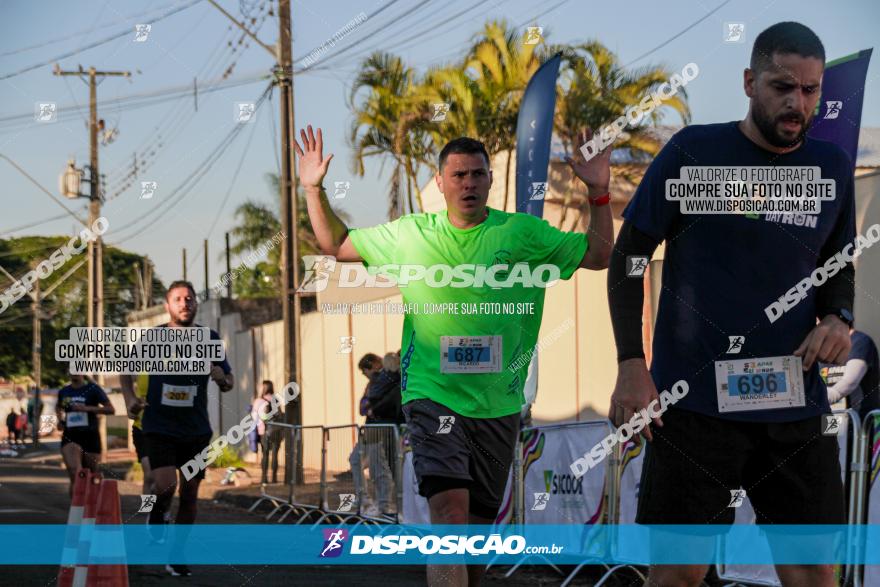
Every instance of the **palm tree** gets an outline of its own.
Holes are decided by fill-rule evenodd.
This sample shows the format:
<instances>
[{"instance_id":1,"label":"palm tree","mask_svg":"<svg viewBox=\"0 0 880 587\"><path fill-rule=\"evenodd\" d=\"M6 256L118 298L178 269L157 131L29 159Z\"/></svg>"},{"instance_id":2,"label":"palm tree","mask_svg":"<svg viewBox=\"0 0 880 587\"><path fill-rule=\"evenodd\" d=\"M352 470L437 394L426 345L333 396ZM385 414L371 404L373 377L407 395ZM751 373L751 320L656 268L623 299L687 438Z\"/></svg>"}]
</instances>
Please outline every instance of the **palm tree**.
<instances>
[{"instance_id":1,"label":"palm tree","mask_svg":"<svg viewBox=\"0 0 880 587\"><path fill-rule=\"evenodd\" d=\"M404 65L401 58L388 53L376 52L366 59L361 66L361 70L352 87L349 103L354 115L349 140L354 150L352 164L354 172L361 176L365 173L365 158L373 156L390 156L393 166L389 186L389 216L392 220L402 215L401 186L406 181L407 198L409 210L414 212L412 186L417 183L417 175L427 147L425 133L419 130L419 122L424 120L427 115L424 105L418 106L412 97L417 84L415 71ZM360 102L356 103L360 91L366 89L367 93ZM421 201L417 195L418 205L421 210Z\"/></svg>"},{"instance_id":2,"label":"palm tree","mask_svg":"<svg viewBox=\"0 0 880 587\"><path fill-rule=\"evenodd\" d=\"M423 99L441 101L451 104L450 113L443 122L429 127L435 145L442 145L458 136L473 136L485 144L491 158L499 152L507 152L507 163L504 188L504 208L508 201L511 155L516 146L516 126L521 99L529 80L548 54L538 44L525 45L519 33L504 21L490 21L475 35L472 45L460 63L430 71L425 77L419 95Z\"/></svg>"},{"instance_id":3,"label":"palm tree","mask_svg":"<svg viewBox=\"0 0 880 587\"><path fill-rule=\"evenodd\" d=\"M265 177L271 193L275 194L275 205L259 201L247 200L236 208L234 215L238 223L230 232L234 240L229 249L232 255L241 256L256 250L265 245L269 249L265 260L255 264L253 268L249 268L232 283L236 293L240 298L277 296L281 286L281 246L268 247L275 236L281 232L280 195L280 177L273 173L266 173ZM312 229L306 206L304 193L298 190L298 208L297 229L299 241L300 264L304 255L318 255L320 251ZM346 223L349 219L345 213L337 210L336 214Z\"/></svg>"},{"instance_id":4,"label":"palm tree","mask_svg":"<svg viewBox=\"0 0 880 587\"><path fill-rule=\"evenodd\" d=\"M574 46L561 46L554 49L562 52L563 59L558 90L555 129L567 153L572 153L581 146L576 144L577 133L585 128L598 129L611 122L623 114L628 106L637 105L644 96L656 90L659 85L669 80L672 72L661 66L651 65L629 70L623 68L615 54L596 40ZM627 129L627 133L615 143L615 149L625 148L653 156L659 152L660 144L645 132L652 125L656 125L662 117L661 109L657 108L650 114L648 122L643 122L637 127ZM691 120L685 90L680 87L676 95L664 101L663 106L677 113L685 125ZM560 223L564 222L571 195L567 194Z\"/></svg>"}]
</instances>

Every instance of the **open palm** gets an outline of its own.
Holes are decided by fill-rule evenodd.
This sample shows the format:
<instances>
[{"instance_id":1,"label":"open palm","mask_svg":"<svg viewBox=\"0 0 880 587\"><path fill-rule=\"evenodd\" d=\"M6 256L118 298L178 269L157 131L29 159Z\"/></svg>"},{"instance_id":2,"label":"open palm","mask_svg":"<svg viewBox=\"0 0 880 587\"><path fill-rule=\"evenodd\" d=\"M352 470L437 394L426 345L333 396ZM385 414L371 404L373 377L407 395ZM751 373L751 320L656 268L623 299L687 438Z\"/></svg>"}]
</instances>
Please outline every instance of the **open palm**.
<instances>
[{"instance_id":1,"label":"open palm","mask_svg":"<svg viewBox=\"0 0 880 587\"><path fill-rule=\"evenodd\" d=\"M585 131L579 132L577 138L575 157L567 158L568 163L575 175L591 189L607 190L610 180L610 155L612 150L610 146L586 161L579 148L589 141L593 135L591 129Z\"/></svg>"},{"instance_id":2,"label":"open palm","mask_svg":"<svg viewBox=\"0 0 880 587\"><path fill-rule=\"evenodd\" d=\"M313 131L312 126L308 125L306 130L300 130L303 147L294 139L294 148L299 160L299 183L305 187L319 187L327 173L333 155L329 154L325 159L323 155L323 140L321 127L317 129L317 137Z\"/></svg>"}]
</instances>

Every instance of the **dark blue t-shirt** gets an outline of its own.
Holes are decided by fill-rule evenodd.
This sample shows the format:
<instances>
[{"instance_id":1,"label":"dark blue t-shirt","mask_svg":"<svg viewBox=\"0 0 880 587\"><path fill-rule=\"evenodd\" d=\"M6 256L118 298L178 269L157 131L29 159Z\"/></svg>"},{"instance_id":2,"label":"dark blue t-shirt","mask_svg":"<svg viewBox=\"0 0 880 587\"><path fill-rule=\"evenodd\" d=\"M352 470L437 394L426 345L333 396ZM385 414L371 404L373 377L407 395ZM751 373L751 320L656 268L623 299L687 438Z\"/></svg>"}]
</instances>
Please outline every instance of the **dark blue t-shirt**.
<instances>
[{"instance_id":1,"label":"dark blue t-shirt","mask_svg":"<svg viewBox=\"0 0 880 587\"><path fill-rule=\"evenodd\" d=\"M872 339L866 333L854 330L851 336L851 349L846 361L858 359L866 362L867 369L858 386L851 394L846 397L846 406L856 410L862 420L868 412L880 408L880 388L880 358L878 358L878 350ZM823 375L823 379L828 387L835 385L842 378L845 371L845 365L824 364L820 366Z\"/></svg>"},{"instance_id":2,"label":"dark blue t-shirt","mask_svg":"<svg viewBox=\"0 0 880 587\"><path fill-rule=\"evenodd\" d=\"M97 415L93 413L79 412L70 412L71 404L80 404L88 406L98 406L102 404L109 404L109 399L101 387L94 383L88 381L78 389L69 384L58 391L58 404L65 413L65 431L82 431L97 432Z\"/></svg>"},{"instance_id":3,"label":"dark blue t-shirt","mask_svg":"<svg viewBox=\"0 0 880 587\"><path fill-rule=\"evenodd\" d=\"M146 433L161 434L176 437L187 437L208 435L212 434L207 408L207 390L210 375L161 375L149 374L146 403L142 421L142 430ZM221 367L225 373L232 372L228 360L212 363ZM211 340L220 340L219 334L211 329L210 334Z\"/></svg>"},{"instance_id":4,"label":"dark blue t-shirt","mask_svg":"<svg viewBox=\"0 0 880 587\"><path fill-rule=\"evenodd\" d=\"M797 150L786 154L771 153L755 145L739 130L737 122L719 124L689 126L677 133L654 159L623 215L639 230L666 242L660 297L653 342L652 376L659 391L667 390L681 378L689 383L689 392L675 407L732 420L749 421L793 421L830 411L824 386L820 380L818 363L804 375L805 407L718 413L715 377L715 361L792 355L816 323L816 288L811 288L806 297L771 324L764 309L807 276L826 258L835 254L855 238L853 167L844 151L832 143L807 138ZM751 217L737 214L680 214L679 203L665 200L666 179L680 179L681 166L771 166L819 166L822 179L835 179L835 200L822 202L819 215L770 214ZM740 353L727 355L731 336L745 336Z\"/></svg>"}]
</instances>

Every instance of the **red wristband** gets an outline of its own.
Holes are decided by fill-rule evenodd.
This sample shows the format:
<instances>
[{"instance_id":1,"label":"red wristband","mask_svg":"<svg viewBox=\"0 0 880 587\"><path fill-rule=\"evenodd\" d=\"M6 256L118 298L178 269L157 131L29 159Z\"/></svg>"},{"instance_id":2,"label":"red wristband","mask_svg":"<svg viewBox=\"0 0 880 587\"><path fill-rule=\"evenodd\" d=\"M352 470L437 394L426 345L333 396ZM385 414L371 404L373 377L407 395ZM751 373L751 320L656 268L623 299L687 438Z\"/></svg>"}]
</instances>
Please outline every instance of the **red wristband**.
<instances>
[{"instance_id":1,"label":"red wristband","mask_svg":"<svg viewBox=\"0 0 880 587\"><path fill-rule=\"evenodd\" d=\"M595 198L588 198L589 203L593 206L600 207L609 204L610 200L610 192L606 192L606 193L602 195Z\"/></svg>"}]
</instances>

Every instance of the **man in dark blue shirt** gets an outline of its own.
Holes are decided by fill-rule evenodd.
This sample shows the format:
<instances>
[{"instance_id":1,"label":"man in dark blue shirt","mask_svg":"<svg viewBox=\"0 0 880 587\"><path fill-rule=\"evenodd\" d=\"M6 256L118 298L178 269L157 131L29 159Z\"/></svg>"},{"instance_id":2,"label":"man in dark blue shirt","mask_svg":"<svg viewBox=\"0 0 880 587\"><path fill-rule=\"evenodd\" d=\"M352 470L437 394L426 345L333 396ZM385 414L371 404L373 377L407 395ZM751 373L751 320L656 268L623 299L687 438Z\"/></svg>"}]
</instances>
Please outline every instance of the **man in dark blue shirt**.
<instances>
[{"instance_id":1,"label":"man in dark blue shirt","mask_svg":"<svg viewBox=\"0 0 880 587\"><path fill-rule=\"evenodd\" d=\"M225 360L213 363L210 375L175 375L149 374L146 402L135 395L132 377L123 375L121 380L129 417L135 419L143 410L142 427L153 478L153 491L157 498L149 518L150 525L166 524L166 513L169 509L178 485L178 469L198 455L209 445L212 435L207 408L207 393L209 380L215 381L223 393L234 387L234 379L229 362ZM198 307L195 290L189 281L176 281L171 283L166 293L165 307L171 320L160 328L180 328L199 327L194 322ZM199 485L205 474L203 468L192 478L187 480L181 471L179 505L175 525L192 525L196 520ZM172 576L188 576L192 573L186 565L176 564L165 567ZM181 543L185 533L178 526L176 536ZM213 341L221 337L212 329L209 334Z\"/></svg>"},{"instance_id":2,"label":"man in dark blue shirt","mask_svg":"<svg viewBox=\"0 0 880 587\"><path fill-rule=\"evenodd\" d=\"M843 491L835 437L820 435L822 415L831 411L819 375L818 360L841 364L849 351L848 322L852 320L853 274L851 262L796 295L791 304L787 293L854 240L854 194L852 165L844 151L833 144L805 137L819 100L825 57L823 44L809 28L789 21L771 26L756 38L749 68L744 71L744 88L751 105L744 121L687 127L675 135L651 164L624 215L608 277L609 300L620 365L609 416L618 427L679 381L687 381L689 392L659 416L652 410L653 423L642 431L648 440L636 522L643 524L732 524L731 491L744 489L762 524L845 524ZM835 185L835 199L822 201L819 214L759 213L692 214L683 212L681 202L668 200L667 180L686 180L684 167L715 168L726 166L782 170L812 166ZM666 243L650 373L642 346L643 272L627 272L634 259L649 259L661 241ZM784 585L832 585L831 565L776 565ZM675 566L652 566L648 584L699 585L708 570L706 565Z\"/></svg>"}]
</instances>

